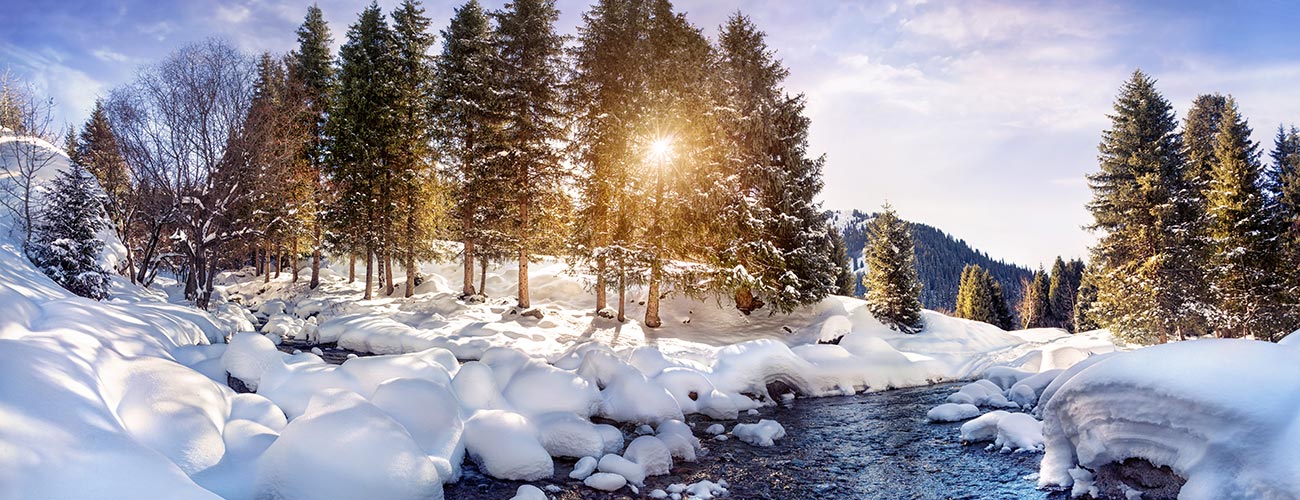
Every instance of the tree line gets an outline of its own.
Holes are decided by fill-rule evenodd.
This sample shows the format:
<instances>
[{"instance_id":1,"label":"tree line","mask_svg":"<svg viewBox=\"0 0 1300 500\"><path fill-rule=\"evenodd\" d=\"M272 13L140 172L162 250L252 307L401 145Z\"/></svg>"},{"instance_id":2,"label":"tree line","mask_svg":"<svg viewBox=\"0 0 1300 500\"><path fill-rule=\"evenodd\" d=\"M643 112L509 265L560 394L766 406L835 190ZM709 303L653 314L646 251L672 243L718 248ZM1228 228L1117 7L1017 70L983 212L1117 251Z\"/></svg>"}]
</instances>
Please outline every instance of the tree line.
<instances>
[{"instance_id":1,"label":"tree line","mask_svg":"<svg viewBox=\"0 0 1300 500\"><path fill-rule=\"evenodd\" d=\"M164 269L184 281L186 296L206 307L216 272L252 264L268 278L287 266L296 282L300 259L311 259L310 287L318 286L322 258L348 258L350 279L362 280L364 297L415 293L419 260L458 259L463 266L462 296L481 301L487 264L512 261L518 265L518 307L529 309L528 265L540 255L560 255L591 277L598 313L624 320L629 286L646 289L646 326L659 326L658 302L672 293L724 296L742 311L787 312L850 286L846 251L816 202L824 159L809 152L805 97L785 91L786 70L758 27L737 11L711 39L666 0L600 0L585 13L576 38L558 35L554 0L517 0L490 12L473 0L457 8L447 28L435 37L420 2L407 0L386 15L374 2L350 25L337 55L321 9L312 5L298 31L298 48L287 54L250 57L217 38L185 46L98 102L68 151L104 188L103 208L130 253L119 272L145 285ZM394 282L395 267L405 275L405 283Z\"/></svg>"},{"instance_id":2,"label":"tree line","mask_svg":"<svg viewBox=\"0 0 1300 500\"><path fill-rule=\"evenodd\" d=\"M1300 260L1300 130L1280 125L1268 160L1262 159L1258 143L1251 139L1252 130L1232 95L1208 94L1198 96L1180 125L1169 102L1157 91L1154 78L1136 70L1117 95L1109 129L1104 131L1099 148L1099 171L1087 177L1094 196L1088 206L1095 220L1090 228L1100 234L1080 291L1079 317L1111 329L1120 338L1146 344L1198 336L1239 337L1250 335L1263 340L1277 340L1300 325L1300 271L1295 263Z\"/></svg>"}]
</instances>

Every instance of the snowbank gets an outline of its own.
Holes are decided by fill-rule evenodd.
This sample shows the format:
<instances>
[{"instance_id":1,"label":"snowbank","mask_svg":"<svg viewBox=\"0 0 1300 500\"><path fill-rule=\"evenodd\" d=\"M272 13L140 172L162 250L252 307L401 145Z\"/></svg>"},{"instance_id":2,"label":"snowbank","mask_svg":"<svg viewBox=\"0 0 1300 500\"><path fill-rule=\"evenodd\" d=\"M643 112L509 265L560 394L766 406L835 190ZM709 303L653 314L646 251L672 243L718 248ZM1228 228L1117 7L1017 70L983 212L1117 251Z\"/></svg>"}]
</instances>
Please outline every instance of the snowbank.
<instances>
[{"instance_id":1,"label":"snowbank","mask_svg":"<svg viewBox=\"0 0 1300 500\"><path fill-rule=\"evenodd\" d=\"M1142 458L1157 466L1167 466L1187 480L1178 497L1188 499L1235 498L1287 498L1300 496L1300 422L1295 416L1300 395L1300 367L1294 347L1247 340L1197 340L1157 346L1109 356L1079 370L1066 370L1040 401L1047 444L1039 481L1042 486L1072 486L1078 477L1088 479L1101 466L1129 458Z\"/></svg>"}]
</instances>

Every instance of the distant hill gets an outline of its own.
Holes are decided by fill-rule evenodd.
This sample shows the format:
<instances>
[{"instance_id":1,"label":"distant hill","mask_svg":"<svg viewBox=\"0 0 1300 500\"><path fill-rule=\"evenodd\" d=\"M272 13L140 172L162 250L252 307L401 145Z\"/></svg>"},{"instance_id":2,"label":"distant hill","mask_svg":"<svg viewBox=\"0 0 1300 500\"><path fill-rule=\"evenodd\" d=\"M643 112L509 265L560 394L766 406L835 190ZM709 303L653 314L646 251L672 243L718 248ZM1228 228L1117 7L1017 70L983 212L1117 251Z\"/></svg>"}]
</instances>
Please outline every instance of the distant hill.
<instances>
[{"instance_id":1,"label":"distant hill","mask_svg":"<svg viewBox=\"0 0 1300 500\"><path fill-rule=\"evenodd\" d=\"M968 264L977 264L989 270L1002 287L1014 316L1018 316L1015 309L1024 293L1022 281L1032 280L1033 271L1027 268L993 259L986 253L972 248L964 241L926 224L910 223L916 251L918 273L923 285L921 300L926 308L947 312L954 311L962 269ZM854 210L850 212L840 211L831 211L828 218L841 230L850 256L853 260L853 271L859 275L865 272L862 251L869 239L866 229L867 225L876 215ZM855 294L860 295L865 291L859 281Z\"/></svg>"}]
</instances>

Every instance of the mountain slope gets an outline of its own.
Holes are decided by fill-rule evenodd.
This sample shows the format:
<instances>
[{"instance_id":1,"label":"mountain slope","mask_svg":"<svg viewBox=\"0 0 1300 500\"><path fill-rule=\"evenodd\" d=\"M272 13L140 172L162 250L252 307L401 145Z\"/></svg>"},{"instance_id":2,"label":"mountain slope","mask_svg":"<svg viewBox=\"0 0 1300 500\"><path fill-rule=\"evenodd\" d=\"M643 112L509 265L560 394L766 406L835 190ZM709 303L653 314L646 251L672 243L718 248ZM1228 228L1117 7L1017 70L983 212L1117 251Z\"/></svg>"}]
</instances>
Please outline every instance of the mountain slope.
<instances>
[{"instance_id":1,"label":"mountain slope","mask_svg":"<svg viewBox=\"0 0 1300 500\"><path fill-rule=\"evenodd\" d=\"M923 285L921 301L926 308L947 312L954 311L962 269L968 264L976 264L990 271L1003 288L1008 304L1016 316L1015 306L1019 303L1023 295L1023 281L1032 280L1033 270L992 258L988 254L972 248L965 242L929 225L910 222L916 251L918 273ZM829 216L833 224L840 229L853 262L853 271L860 274L865 272L862 256L863 249L868 242L867 225L877 214L854 211L830 211ZM860 282L855 293L860 296L864 291Z\"/></svg>"}]
</instances>

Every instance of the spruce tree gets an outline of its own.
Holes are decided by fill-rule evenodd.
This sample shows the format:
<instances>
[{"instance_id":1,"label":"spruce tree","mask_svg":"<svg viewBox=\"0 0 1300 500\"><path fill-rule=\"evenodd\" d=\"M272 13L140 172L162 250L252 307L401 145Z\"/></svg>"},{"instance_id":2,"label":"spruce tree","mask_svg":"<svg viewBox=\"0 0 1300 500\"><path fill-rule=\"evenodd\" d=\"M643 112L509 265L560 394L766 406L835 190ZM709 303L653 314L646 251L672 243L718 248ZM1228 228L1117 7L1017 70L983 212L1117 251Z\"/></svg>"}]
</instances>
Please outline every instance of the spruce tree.
<instances>
[{"instance_id":1,"label":"spruce tree","mask_svg":"<svg viewBox=\"0 0 1300 500\"><path fill-rule=\"evenodd\" d=\"M1264 339L1278 338L1288 332L1281 330L1279 299L1283 296L1283 285L1278 279L1276 267L1280 257L1279 235L1274 229L1267 199L1260 186L1261 168L1257 144L1250 139L1251 130L1245 119L1240 116L1235 100L1229 97L1222 117L1223 123L1215 137L1215 162L1207 198L1207 209L1213 253L1211 260L1210 278L1216 297L1216 308L1211 318L1219 337L1239 337L1251 334Z\"/></svg>"},{"instance_id":2,"label":"spruce tree","mask_svg":"<svg viewBox=\"0 0 1300 500\"><path fill-rule=\"evenodd\" d=\"M810 157L806 148L809 122L803 113L805 97L785 95L782 85L788 73L766 43L765 36L746 16L735 12L722 27L718 38L719 65L717 107L723 143L721 150L722 184L732 189L715 198L729 201L719 208L727 237L718 253L723 282L732 289L738 310L747 313L767 303L780 313L818 301L837 286L826 278L838 275L834 258L811 250L832 245L820 219L824 218L815 200L822 187L821 174L824 157Z\"/></svg>"},{"instance_id":3,"label":"spruce tree","mask_svg":"<svg viewBox=\"0 0 1300 500\"><path fill-rule=\"evenodd\" d=\"M1140 71L1136 71L1123 86L1115 102L1111 128L1105 131L1099 148L1099 171L1087 177L1094 196L1087 206L1095 220L1089 228L1101 234L1091 252L1098 292L1097 301L1092 310L1120 339L1144 343L1162 343L1178 331L1189 300L1180 290L1182 275L1178 258L1183 241L1174 199L1182 180L1184 162L1172 106L1156 90L1154 80Z\"/></svg>"},{"instance_id":4,"label":"spruce tree","mask_svg":"<svg viewBox=\"0 0 1300 500\"><path fill-rule=\"evenodd\" d=\"M334 89L334 71L330 45L332 41L328 26L318 5L314 4L309 7L303 23L297 30L298 49L292 53L292 75L297 82L303 103L303 117L310 139L304 142L303 150L312 180L311 188L312 200L308 208L312 235L312 262L309 286L312 290L319 286L319 276L324 240L323 233L329 201L325 197L328 193L323 181L327 156L325 129L328 108Z\"/></svg>"},{"instance_id":5,"label":"spruce tree","mask_svg":"<svg viewBox=\"0 0 1300 500\"><path fill-rule=\"evenodd\" d=\"M471 0L457 9L449 25L442 33L443 47L435 67L435 93L437 100L437 136L445 155L445 177L450 179L454 204L451 209L458 222L454 234L462 242L463 274L462 296L468 297L477 294L473 285L475 245L498 228L495 224L506 219L506 205L498 201L506 195L504 183L497 173L503 116L500 99L503 89L500 58L493 37L488 16L477 0Z\"/></svg>"},{"instance_id":6,"label":"spruce tree","mask_svg":"<svg viewBox=\"0 0 1300 500\"><path fill-rule=\"evenodd\" d=\"M129 266L133 266L133 251L129 236L130 229L137 216L138 204L134 195L135 189L126 164L102 101L97 100L89 118L84 125L79 135L74 138L75 147L68 150L71 162L80 165L95 177L103 192L102 207L115 233L127 248L127 269L122 269L133 281L135 277Z\"/></svg>"},{"instance_id":7,"label":"spruce tree","mask_svg":"<svg viewBox=\"0 0 1300 500\"><path fill-rule=\"evenodd\" d=\"M977 265L971 264L964 267L959 287L956 317L979 321L1005 328L1009 327L1008 323L1010 314L1001 292L1001 288L993 278L990 272Z\"/></svg>"},{"instance_id":8,"label":"spruce tree","mask_svg":"<svg viewBox=\"0 0 1300 500\"><path fill-rule=\"evenodd\" d=\"M900 219L889 204L885 204L882 213L869 224L871 243L863 253L868 268L863 280L866 291L867 308L875 318L893 329L910 334L919 332L924 326L920 302L921 284L917 276L915 265L915 253L910 230L907 223Z\"/></svg>"},{"instance_id":9,"label":"spruce tree","mask_svg":"<svg viewBox=\"0 0 1300 500\"><path fill-rule=\"evenodd\" d=\"M856 288L856 277L852 270L852 264L849 259L847 246L839 230L828 222L826 230L830 237L832 262L838 266L838 272L836 276L835 294L843 296L853 296Z\"/></svg>"},{"instance_id":10,"label":"spruce tree","mask_svg":"<svg viewBox=\"0 0 1300 500\"><path fill-rule=\"evenodd\" d=\"M435 170L435 153L433 149L435 105L434 62L430 52L435 42L434 37L428 30L431 22L417 0L404 0L393 13L393 56L397 77L395 83L393 158L390 164L393 181L392 205L396 214L392 231L395 254L399 256L405 272L404 296L409 297L414 294L417 276L417 262L434 256L434 237L442 222L442 189Z\"/></svg>"},{"instance_id":11,"label":"spruce tree","mask_svg":"<svg viewBox=\"0 0 1300 500\"><path fill-rule=\"evenodd\" d=\"M47 207L35 227L33 242L26 248L31 261L58 285L79 296L100 300L108 296L109 277L107 272L97 262L104 243L97 236L106 223L101 204L101 197L92 175L78 162L74 162L53 180L47 198Z\"/></svg>"},{"instance_id":12,"label":"spruce tree","mask_svg":"<svg viewBox=\"0 0 1300 500\"><path fill-rule=\"evenodd\" d=\"M1097 296L1097 288L1092 273L1085 271L1080 281L1080 285L1073 313L1073 322L1076 332L1084 332L1102 328L1093 309Z\"/></svg>"},{"instance_id":13,"label":"spruce tree","mask_svg":"<svg viewBox=\"0 0 1300 500\"><path fill-rule=\"evenodd\" d=\"M559 250L552 244L566 236L565 221L569 204L564 189L567 184L568 170L561 165L558 145L565 137L560 87L562 80L564 39L554 28L559 15L553 0L515 0L506 4L504 10L495 14L497 26L495 39L502 63L503 83L501 98L504 123L500 141L506 155L502 158L503 176L509 179L507 195L514 205L510 238L517 255L518 269L518 308L530 308L528 266L535 252Z\"/></svg>"},{"instance_id":14,"label":"spruce tree","mask_svg":"<svg viewBox=\"0 0 1300 500\"><path fill-rule=\"evenodd\" d=\"M372 2L349 28L346 41L340 50L337 92L332 102L326 134L330 139L331 177L338 190L338 196L332 209L331 221L348 250L365 256L365 279L363 297L370 300L373 292L375 258L384 256L384 238L392 211L388 197L392 181L388 167L393 155L395 84L396 74L392 48L393 36L377 4Z\"/></svg>"},{"instance_id":15,"label":"spruce tree","mask_svg":"<svg viewBox=\"0 0 1300 500\"><path fill-rule=\"evenodd\" d=\"M990 285L991 293L996 321L995 325L1004 330L1008 331L1013 330L1015 326L1014 319L1015 319L1009 306L1007 298L1000 283L995 280L991 272L985 269L985 275Z\"/></svg>"},{"instance_id":16,"label":"spruce tree","mask_svg":"<svg viewBox=\"0 0 1300 500\"><path fill-rule=\"evenodd\" d=\"M1052 317L1052 309L1050 299L1050 280L1047 274L1040 268L1034 275L1026 290L1021 307L1022 327L1026 329L1033 328L1048 328L1057 327Z\"/></svg>"}]
</instances>

